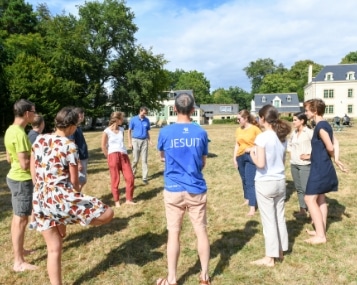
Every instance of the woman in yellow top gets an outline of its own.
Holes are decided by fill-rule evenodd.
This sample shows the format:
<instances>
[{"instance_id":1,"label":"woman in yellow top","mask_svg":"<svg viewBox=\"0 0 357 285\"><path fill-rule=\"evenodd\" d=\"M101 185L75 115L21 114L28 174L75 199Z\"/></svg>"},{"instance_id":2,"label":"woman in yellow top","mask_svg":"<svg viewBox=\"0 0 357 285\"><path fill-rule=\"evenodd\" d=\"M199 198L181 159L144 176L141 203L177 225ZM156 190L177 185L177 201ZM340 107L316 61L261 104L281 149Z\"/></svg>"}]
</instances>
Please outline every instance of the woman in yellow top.
<instances>
[{"instance_id":1,"label":"woman in yellow top","mask_svg":"<svg viewBox=\"0 0 357 285\"><path fill-rule=\"evenodd\" d=\"M241 126L236 130L236 141L233 156L233 162L239 173L241 177L242 181L245 203L244 201L243 205L249 205L249 209L248 216L254 216L257 204L256 200L255 187L255 180L256 166L252 161L250 155L250 151L254 146L254 142L257 135L261 133L261 131L256 120L254 116L250 114L247 110L242 110L238 113L237 120Z\"/></svg>"}]
</instances>

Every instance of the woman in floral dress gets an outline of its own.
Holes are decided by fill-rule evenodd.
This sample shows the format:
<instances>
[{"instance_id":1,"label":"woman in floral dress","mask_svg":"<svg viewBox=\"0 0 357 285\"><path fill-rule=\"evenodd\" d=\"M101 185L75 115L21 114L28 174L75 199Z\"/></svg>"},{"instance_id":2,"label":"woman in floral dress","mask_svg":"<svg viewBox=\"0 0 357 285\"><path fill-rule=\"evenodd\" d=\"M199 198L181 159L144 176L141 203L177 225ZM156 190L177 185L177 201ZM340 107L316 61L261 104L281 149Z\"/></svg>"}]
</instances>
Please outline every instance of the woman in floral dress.
<instances>
[{"instance_id":1,"label":"woman in floral dress","mask_svg":"<svg viewBox=\"0 0 357 285\"><path fill-rule=\"evenodd\" d=\"M79 193L78 167L78 157L77 148L73 141L66 138L74 133L78 120L78 114L70 107L66 107L59 111L55 119L55 123L56 131L52 134L39 135L34 143L32 147L31 164L31 172L34 185L33 202L33 209L37 225L37 230L41 232L47 245L48 254L47 263L47 268L51 284L62 284L61 268L62 238L65 236L67 224L95 225L101 225L110 222L113 217L113 210L96 198Z\"/></svg>"}]
</instances>

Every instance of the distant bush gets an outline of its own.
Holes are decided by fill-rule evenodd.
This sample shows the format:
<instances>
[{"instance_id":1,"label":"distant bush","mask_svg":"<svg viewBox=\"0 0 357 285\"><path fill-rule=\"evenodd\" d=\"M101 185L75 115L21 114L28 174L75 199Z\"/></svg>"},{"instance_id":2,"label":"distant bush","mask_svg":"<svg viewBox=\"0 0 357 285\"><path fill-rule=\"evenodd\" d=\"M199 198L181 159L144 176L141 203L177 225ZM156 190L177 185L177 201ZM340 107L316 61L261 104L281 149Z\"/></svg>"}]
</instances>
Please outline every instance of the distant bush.
<instances>
[{"instance_id":1,"label":"distant bush","mask_svg":"<svg viewBox=\"0 0 357 285\"><path fill-rule=\"evenodd\" d=\"M236 118L232 118L230 119L215 119L213 120L213 124L236 124L237 120Z\"/></svg>"},{"instance_id":2,"label":"distant bush","mask_svg":"<svg viewBox=\"0 0 357 285\"><path fill-rule=\"evenodd\" d=\"M280 118L281 120L285 120L291 122L293 121L293 116L281 116Z\"/></svg>"}]
</instances>

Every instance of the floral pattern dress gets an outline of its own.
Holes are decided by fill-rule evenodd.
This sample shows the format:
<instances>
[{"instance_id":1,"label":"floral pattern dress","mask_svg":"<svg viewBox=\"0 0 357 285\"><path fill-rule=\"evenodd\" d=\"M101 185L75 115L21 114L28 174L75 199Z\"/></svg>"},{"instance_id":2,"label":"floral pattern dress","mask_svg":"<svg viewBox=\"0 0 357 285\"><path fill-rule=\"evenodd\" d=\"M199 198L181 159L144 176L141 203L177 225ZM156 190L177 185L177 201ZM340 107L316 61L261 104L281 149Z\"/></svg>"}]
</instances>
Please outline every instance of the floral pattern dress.
<instances>
[{"instance_id":1,"label":"floral pattern dress","mask_svg":"<svg viewBox=\"0 0 357 285\"><path fill-rule=\"evenodd\" d=\"M78 154L76 144L67 138L50 134L39 135L33 145L32 149L35 159L35 169L36 181L34 186L33 199L33 209L37 225L37 230L40 231L46 230L59 224L75 224L88 225L93 219L98 217L105 211L108 206L103 203L98 199L81 193L74 190L69 178L69 168L70 164L77 164L78 160Z\"/></svg>"}]
</instances>

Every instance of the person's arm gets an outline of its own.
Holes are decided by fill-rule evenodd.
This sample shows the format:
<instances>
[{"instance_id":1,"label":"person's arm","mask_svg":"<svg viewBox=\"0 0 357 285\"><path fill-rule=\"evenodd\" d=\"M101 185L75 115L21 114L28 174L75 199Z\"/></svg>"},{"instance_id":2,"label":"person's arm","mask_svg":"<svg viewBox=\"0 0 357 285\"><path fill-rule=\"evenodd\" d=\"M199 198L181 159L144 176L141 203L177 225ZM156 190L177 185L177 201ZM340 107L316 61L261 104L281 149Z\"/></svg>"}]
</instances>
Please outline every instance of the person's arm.
<instances>
[{"instance_id":1,"label":"person's arm","mask_svg":"<svg viewBox=\"0 0 357 285\"><path fill-rule=\"evenodd\" d=\"M101 144L101 148L104 155L106 158L108 155L108 137L106 133L104 131L102 134Z\"/></svg>"},{"instance_id":2,"label":"person's arm","mask_svg":"<svg viewBox=\"0 0 357 285\"><path fill-rule=\"evenodd\" d=\"M160 160L163 162L165 162L165 152L163 151L158 152L160 153Z\"/></svg>"},{"instance_id":3,"label":"person's arm","mask_svg":"<svg viewBox=\"0 0 357 285\"><path fill-rule=\"evenodd\" d=\"M80 192L79 182L78 173L78 166L79 165L70 163L69 166L69 179L72 184L74 189L78 192Z\"/></svg>"},{"instance_id":4,"label":"person's arm","mask_svg":"<svg viewBox=\"0 0 357 285\"><path fill-rule=\"evenodd\" d=\"M330 138L328 133L323 129L320 129L319 134L319 135L327 150L331 158L332 157L333 159L334 155L334 147L332 142Z\"/></svg>"},{"instance_id":5,"label":"person's arm","mask_svg":"<svg viewBox=\"0 0 357 285\"><path fill-rule=\"evenodd\" d=\"M31 152L30 164L30 168L31 176L33 184L35 184L36 180L35 165L35 159L34 154L35 153Z\"/></svg>"},{"instance_id":6,"label":"person's arm","mask_svg":"<svg viewBox=\"0 0 357 285\"><path fill-rule=\"evenodd\" d=\"M147 139L150 145L152 145L152 143L149 131L147 131Z\"/></svg>"},{"instance_id":7,"label":"person's arm","mask_svg":"<svg viewBox=\"0 0 357 285\"><path fill-rule=\"evenodd\" d=\"M235 168L238 168L238 165L236 159L237 154L239 147L238 143L236 141L233 154L233 163Z\"/></svg>"},{"instance_id":8,"label":"person's arm","mask_svg":"<svg viewBox=\"0 0 357 285\"><path fill-rule=\"evenodd\" d=\"M7 162L11 164L11 157L9 153L8 152L7 150L6 152L6 158Z\"/></svg>"},{"instance_id":9,"label":"person's arm","mask_svg":"<svg viewBox=\"0 0 357 285\"><path fill-rule=\"evenodd\" d=\"M129 126L128 133L128 148L132 149L132 130Z\"/></svg>"},{"instance_id":10,"label":"person's arm","mask_svg":"<svg viewBox=\"0 0 357 285\"><path fill-rule=\"evenodd\" d=\"M338 140L334 137L333 138L334 154L334 160L336 164L340 169L341 171L346 172L347 172L347 170L342 162L340 161L339 156L339 144Z\"/></svg>"},{"instance_id":11,"label":"person's arm","mask_svg":"<svg viewBox=\"0 0 357 285\"><path fill-rule=\"evenodd\" d=\"M263 147L257 146L256 146L254 150L254 147L250 153L250 155L254 164L255 164L257 168L264 168L265 166L265 150Z\"/></svg>"},{"instance_id":12,"label":"person's arm","mask_svg":"<svg viewBox=\"0 0 357 285\"><path fill-rule=\"evenodd\" d=\"M203 156L202 157L202 169L205 167L206 163L207 156L205 155Z\"/></svg>"},{"instance_id":13,"label":"person's arm","mask_svg":"<svg viewBox=\"0 0 357 285\"><path fill-rule=\"evenodd\" d=\"M19 152L21 153L17 153L19 162L20 163L20 167L24 170L29 170L30 166L30 158L28 153L26 152Z\"/></svg>"}]
</instances>

